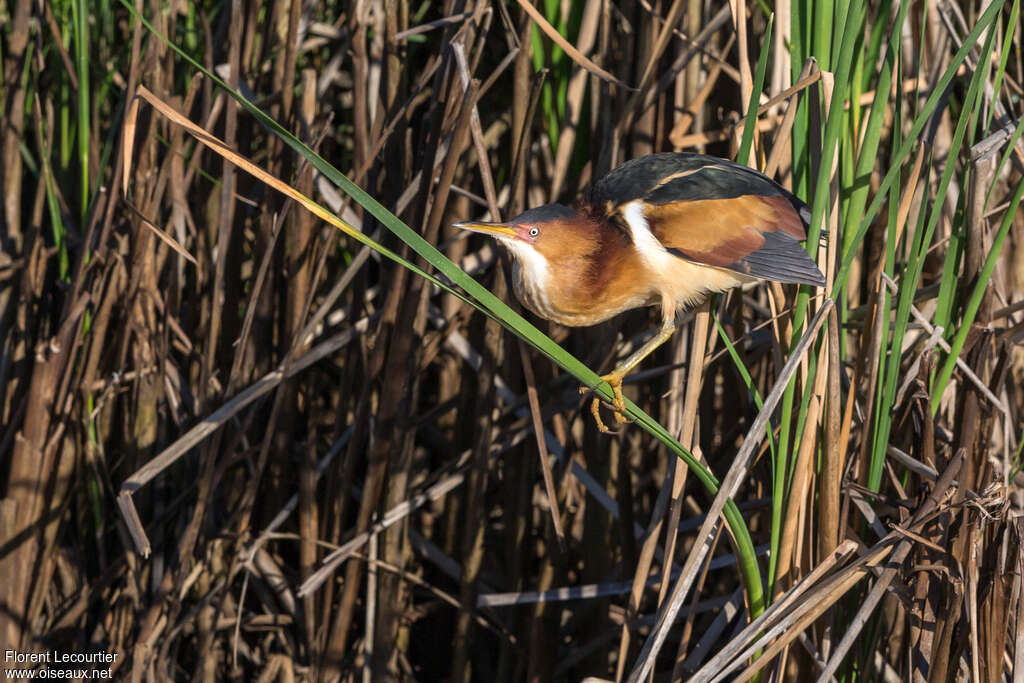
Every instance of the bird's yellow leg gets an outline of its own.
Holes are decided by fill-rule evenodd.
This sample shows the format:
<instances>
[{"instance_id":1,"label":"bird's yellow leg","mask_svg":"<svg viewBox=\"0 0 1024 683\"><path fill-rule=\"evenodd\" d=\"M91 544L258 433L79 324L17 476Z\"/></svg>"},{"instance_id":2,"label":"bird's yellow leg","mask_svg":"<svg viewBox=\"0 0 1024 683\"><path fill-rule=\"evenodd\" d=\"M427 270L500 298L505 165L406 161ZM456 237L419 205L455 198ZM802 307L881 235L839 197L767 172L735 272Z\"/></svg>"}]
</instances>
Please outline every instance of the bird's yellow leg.
<instances>
[{"instance_id":1,"label":"bird's yellow leg","mask_svg":"<svg viewBox=\"0 0 1024 683\"><path fill-rule=\"evenodd\" d=\"M629 356L611 372L601 377L611 386L614 396L612 404L615 421L621 424L628 421L625 415L626 406L622 390L623 379L633 368L671 337L675 329L674 318L666 317L658 333L641 347ZM600 399L595 397L591 406L591 411L599 430L603 433L611 433L602 420L599 413Z\"/></svg>"}]
</instances>

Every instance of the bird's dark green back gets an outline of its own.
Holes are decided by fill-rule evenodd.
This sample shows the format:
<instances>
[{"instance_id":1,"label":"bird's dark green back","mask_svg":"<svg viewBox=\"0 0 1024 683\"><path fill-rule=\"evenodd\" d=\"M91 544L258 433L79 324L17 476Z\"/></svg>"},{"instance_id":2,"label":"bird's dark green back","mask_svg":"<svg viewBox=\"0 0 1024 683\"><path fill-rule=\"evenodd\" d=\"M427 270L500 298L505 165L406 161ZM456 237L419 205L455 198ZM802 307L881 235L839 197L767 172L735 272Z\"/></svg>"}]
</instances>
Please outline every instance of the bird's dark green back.
<instances>
[{"instance_id":1,"label":"bird's dark green back","mask_svg":"<svg viewBox=\"0 0 1024 683\"><path fill-rule=\"evenodd\" d=\"M755 195L768 197L783 196L791 202L805 223L809 222L810 214L806 204L766 176L748 167L729 161L705 155L688 153L658 153L631 160L617 167L593 185L587 196L587 203L594 208L600 208L609 213L622 205L637 199L657 206L673 202L715 199L728 199L748 195Z\"/></svg>"}]
</instances>

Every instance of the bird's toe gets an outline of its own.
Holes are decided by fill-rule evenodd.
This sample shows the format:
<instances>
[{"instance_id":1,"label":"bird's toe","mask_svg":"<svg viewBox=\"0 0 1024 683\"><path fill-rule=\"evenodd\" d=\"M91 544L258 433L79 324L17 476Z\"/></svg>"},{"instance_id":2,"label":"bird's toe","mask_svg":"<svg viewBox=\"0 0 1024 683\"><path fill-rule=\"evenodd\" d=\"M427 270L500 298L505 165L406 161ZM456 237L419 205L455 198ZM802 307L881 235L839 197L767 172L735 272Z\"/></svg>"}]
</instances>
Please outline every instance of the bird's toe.
<instances>
[{"instance_id":1,"label":"bird's toe","mask_svg":"<svg viewBox=\"0 0 1024 683\"><path fill-rule=\"evenodd\" d=\"M600 416L600 409L602 404L612 411L616 423L620 425L631 421L626 414L626 405L622 390L622 376L614 372L600 378L609 383L613 392L613 399L609 402L603 400L599 397L595 397L591 403L590 410L599 431L605 434L617 434L620 432L608 428ZM593 391L593 389L586 387L580 387L581 394Z\"/></svg>"},{"instance_id":2,"label":"bird's toe","mask_svg":"<svg viewBox=\"0 0 1024 683\"><path fill-rule=\"evenodd\" d=\"M618 432L607 427L600 416L600 408L602 401L598 398L594 398L591 404L591 413L594 419L599 432L611 435L618 434ZM619 412L615 412L616 418L618 419Z\"/></svg>"}]
</instances>

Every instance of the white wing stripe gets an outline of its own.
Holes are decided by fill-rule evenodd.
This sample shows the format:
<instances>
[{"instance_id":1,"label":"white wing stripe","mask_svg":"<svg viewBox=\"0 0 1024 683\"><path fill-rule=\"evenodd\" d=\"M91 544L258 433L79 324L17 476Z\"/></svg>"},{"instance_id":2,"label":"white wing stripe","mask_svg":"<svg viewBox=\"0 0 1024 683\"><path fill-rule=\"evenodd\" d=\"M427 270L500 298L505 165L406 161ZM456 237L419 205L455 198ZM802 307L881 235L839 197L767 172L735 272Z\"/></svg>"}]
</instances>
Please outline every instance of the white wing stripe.
<instances>
[{"instance_id":1,"label":"white wing stripe","mask_svg":"<svg viewBox=\"0 0 1024 683\"><path fill-rule=\"evenodd\" d=\"M649 266L660 270L668 253L658 239L652 233L648 222L643 213L643 204L641 200L636 200L627 204L623 207L622 212L630 231L635 245L642 258L647 262Z\"/></svg>"}]
</instances>

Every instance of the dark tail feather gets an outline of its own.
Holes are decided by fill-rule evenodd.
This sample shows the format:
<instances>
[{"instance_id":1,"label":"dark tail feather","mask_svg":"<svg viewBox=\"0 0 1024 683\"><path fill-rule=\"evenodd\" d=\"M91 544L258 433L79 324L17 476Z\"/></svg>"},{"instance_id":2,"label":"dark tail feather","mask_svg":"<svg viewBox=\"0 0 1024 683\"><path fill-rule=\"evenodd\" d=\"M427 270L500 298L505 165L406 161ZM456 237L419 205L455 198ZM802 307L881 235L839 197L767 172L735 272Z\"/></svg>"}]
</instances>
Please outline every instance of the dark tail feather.
<instances>
[{"instance_id":1,"label":"dark tail feather","mask_svg":"<svg viewBox=\"0 0 1024 683\"><path fill-rule=\"evenodd\" d=\"M819 286L825 286L825 278L814 261L796 239L780 231L762 234L766 243L759 249L749 254L740 262L731 267L735 270L760 278L785 283L795 283Z\"/></svg>"}]
</instances>

